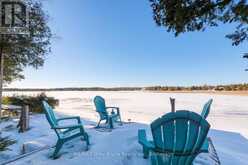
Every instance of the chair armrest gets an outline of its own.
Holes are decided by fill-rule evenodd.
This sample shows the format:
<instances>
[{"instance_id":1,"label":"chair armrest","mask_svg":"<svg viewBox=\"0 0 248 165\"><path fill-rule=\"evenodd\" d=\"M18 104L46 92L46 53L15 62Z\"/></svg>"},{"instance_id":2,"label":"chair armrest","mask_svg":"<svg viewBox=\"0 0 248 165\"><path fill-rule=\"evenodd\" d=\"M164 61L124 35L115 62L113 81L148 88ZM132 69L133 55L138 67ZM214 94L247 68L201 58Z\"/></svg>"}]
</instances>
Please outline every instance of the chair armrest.
<instances>
[{"instance_id":1,"label":"chair armrest","mask_svg":"<svg viewBox=\"0 0 248 165\"><path fill-rule=\"evenodd\" d=\"M114 110L116 110L116 114L118 114L119 116L120 112L119 107L106 107L106 109L112 109L111 113L113 114L114 112Z\"/></svg>"},{"instance_id":2,"label":"chair armrest","mask_svg":"<svg viewBox=\"0 0 248 165\"><path fill-rule=\"evenodd\" d=\"M141 145L146 147L150 149L155 149L155 148L154 144L148 141L146 135L146 133L144 129L140 130L138 130L138 141Z\"/></svg>"},{"instance_id":3,"label":"chair armrest","mask_svg":"<svg viewBox=\"0 0 248 165\"><path fill-rule=\"evenodd\" d=\"M78 124L81 124L81 121L79 116L73 116L71 117L65 117L57 119L58 122L64 120L74 120L72 119L77 120Z\"/></svg>"},{"instance_id":4,"label":"chair armrest","mask_svg":"<svg viewBox=\"0 0 248 165\"><path fill-rule=\"evenodd\" d=\"M80 124L76 125L71 125L57 126L56 126L51 129L72 129L81 128L84 126Z\"/></svg>"},{"instance_id":5,"label":"chair armrest","mask_svg":"<svg viewBox=\"0 0 248 165\"><path fill-rule=\"evenodd\" d=\"M119 109L119 107L106 107L106 109Z\"/></svg>"}]
</instances>

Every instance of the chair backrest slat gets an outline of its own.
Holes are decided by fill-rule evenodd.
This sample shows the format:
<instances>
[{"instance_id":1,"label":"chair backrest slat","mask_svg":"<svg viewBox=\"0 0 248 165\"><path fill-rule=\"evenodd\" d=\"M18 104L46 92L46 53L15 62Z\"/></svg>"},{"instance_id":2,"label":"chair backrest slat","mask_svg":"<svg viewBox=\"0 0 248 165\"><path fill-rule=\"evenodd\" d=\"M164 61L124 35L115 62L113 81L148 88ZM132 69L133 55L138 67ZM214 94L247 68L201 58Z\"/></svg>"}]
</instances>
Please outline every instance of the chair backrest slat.
<instances>
[{"instance_id":1,"label":"chair backrest slat","mask_svg":"<svg viewBox=\"0 0 248 165\"><path fill-rule=\"evenodd\" d=\"M185 147L185 151L187 151L193 148L195 144L195 143L197 140L198 136L199 128L198 124L193 121L190 121L189 123L189 127L187 140L188 138L187 143Z\"/></svg>"},{"instance_id":2,"label":"chair backrest slat","mask_svg":"<svg viewBox=\"0 0 248 165\"><path fill-rule=\"evenodd\" d=\"M42 101L42 102L44 109L45 114L48 121L51 127L52 128L53 128L58 125L57 120L54 113L52 108L46 101Z\"/></svg>"},{"instance_id":3,"label":"chair backrest slat","mask_svg":"<svg viewBox=\"0 0 248 165\"><path fill-rule=\"evenodd\" d=\"M195 151L199 150L204 142L205 139L207 135L209 128L207 125L207 123L203 122L203 121L202 119L201 124L202 125L199 129L198 137L196 143L194 150L195 148Z\"/></svg>"},{"instance_id":4,"label":"chair backrest slat","mask_svg":"<svg viewBox=\"0 0 248 165\"><path fill-rule=\"evenodd\" d=\"M210 112L211 105L213 101L213 99L211 99L206 103L204 104L201 115L205 120L207 118Z\"/></svg>"},{"instance_id":5,"label":"chair backrest slat","mask_svg":"<svg viewBox=\"0 0 248 165\"><path fill-rule=\"evenodd\" d=\"M100 97L102 96L97 96L94 98L94 102L96 109L96 111L100 114L100 118L103 119L105 119L108 115L107 110L106 112L106 107L104 98Z\"/></svg>"},{"instance_id":6,"label":"chair backrest slat","mask_svg":"<svg viewBox=\"0 0 248 165\"><path fill-rule=\"evenodd\" d=\"M174 121L170 121L172 122L169 122L165 125L163 127L163 137L165 138L166 136L166 140L164 139L164 144L163 148L167 150L168 150L174 147L174 143L175 133L174 135L175 129L175 125Z\"/></svg>"},{"instance_id":7,"label":"chair backrest slat","mask_svg":"<svg viewBox=\"0 0 248 165\"><path fill-rule=\"evenodd\" d=\"M184 154L193 153L198 150L199 150L203 143L209 130L210 126L207 121L197 114L193 112L185 111L178 111L176 112L171 112L156 120L151 124L151 128L155 147L158 152L167 152ZM176 158L172 161L177 161L181 162L180 157Z\"/></svg>"},{"instance_id":8,"label":"chair backrest slat","mask_svg":"<svg viewBox=\"0 0 248 165\"><path fill-rule=\"evenodd\" d=\"M160 146L164 146L163 131L162 132L163 127L161 126L157 127L155 130L154 128L153 135L154 135L153 138L156 146L159 146L160 149L162 150L164 148L160 147Z\"/></svg>"},{"instance_id":9,"label":"chair backrest slat","mask_svg":"<svg viewBox=\"0 0 248 165\"><path fill-rule=\"evenodd\" d=\"M186 119L179 119L174 122L176 122L175 127L176 125L176 129L175 133L176 139L175 138L176 142L174 147L177 152L182 152L183 154L184 150L185 146L186 146L187 140L188 124L188 120Z\"/></svg>"}]
</instances>

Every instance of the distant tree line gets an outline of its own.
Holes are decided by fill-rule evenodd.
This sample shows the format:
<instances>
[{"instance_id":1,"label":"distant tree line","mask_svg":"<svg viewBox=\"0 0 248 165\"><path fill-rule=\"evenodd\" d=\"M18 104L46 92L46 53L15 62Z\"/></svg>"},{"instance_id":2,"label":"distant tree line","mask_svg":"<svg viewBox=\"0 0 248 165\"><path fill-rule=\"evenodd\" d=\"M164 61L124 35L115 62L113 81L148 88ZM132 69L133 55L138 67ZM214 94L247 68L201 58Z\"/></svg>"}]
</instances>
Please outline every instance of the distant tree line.
<instances>
[{"instance_id":1,"label":"distant tree line","mask_svg":"<svg viewBox=\"0 0 248 165\"><path fill-rule=\"evenodd\" d=\"M4 88L4 91L39 91L43 92L50 91L135 91L143 89L140 87L124 87L108 88L97 87L85 88L75 88L71 87L73 88Z\"/></svg>"},{"instance_id":2,"label":"distant tree line","mask_svg":"<svg viewBox=\"0 0 248 165\"><path fill-rule=\"evenodd\" d=\"M248 91L248 84L244 83L245 84L239 84L221 85L215 85L217 86L211 85L193 86L186 87L180 86L156 86L148 87L144 88L144 90L155 91L195 91L199 90L206 91Z\"/></svg>"},{"instance_id":3,"label":"distant tree line","mask_svg":"<svg viewBox=\"0 0 248 165\"><path fill-rule=\"evenodd\" d=\"M191 86L187 86L189 87L183 86L159 86L143 87L145 88L139 87L115 87L111 88L95 87L88 88L84 87L72 88L74 87L68 88L5 88L4 91L38 91L42 92L51 91L138 91L142 90L147 91L200 91L198 90L203 91L248 91L248 83L243 83L245 84L240 84L220 85L203 85L195 86L197 85Z\"/></svg>"}]
</instances>

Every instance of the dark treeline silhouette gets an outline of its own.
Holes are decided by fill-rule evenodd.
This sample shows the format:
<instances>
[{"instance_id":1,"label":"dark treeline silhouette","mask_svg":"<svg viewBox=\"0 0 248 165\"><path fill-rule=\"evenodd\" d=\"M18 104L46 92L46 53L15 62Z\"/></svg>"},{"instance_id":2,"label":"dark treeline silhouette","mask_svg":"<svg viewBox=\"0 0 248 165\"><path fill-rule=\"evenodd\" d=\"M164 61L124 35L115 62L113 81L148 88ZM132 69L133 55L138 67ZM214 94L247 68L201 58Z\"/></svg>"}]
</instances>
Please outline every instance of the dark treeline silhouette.
<instances>
[{"instance_id":1,"label":"dark treeline silhouette","mask_svg":"<svg viewBox=\"0 0 248 165\"><path fill-rule=\"evenodd\" d=\"M135 91L140 90L143 88L137 87L123 87L107 88L97 87L83 88L79 88L72 87L68 88L5 88L2 90L7 91L39 91L43 92L48 91Z\"/></svg>"},{"instance_id":2,"label":"dark treeline silhouette","mask_svg":"<svg viewBox=\"0 0 248 165\"><path fill-rule=\"evenodd\" d=\"M161 86L141 87L115 87L111 88L95 87L88 88L84 87L80 88L72 88L74 87L68 88L4 88L4 91L39 91L43 92L50 91L137 91L141 90L150 91L248 91L248 83L243 83L245 84L240 84L220 85L211 85L187 86L189 87L183 86Z\"/></svg>"},{"instance_id":3,"label":"dark treeline silhouette","mask_svg":"<svg viewBox=\"0 0 248 165\"><path fill-rule=\"evenodd\" d=\"M217 86L211 85L193 86L186 87L180 86L155 86L143 88L146 90L153 91L193 91L197 90L208 91L244 91L248 90L248 84L244 83L245 84L239 84L221 85L215 85Z\"/></svg>"}]
</instances>

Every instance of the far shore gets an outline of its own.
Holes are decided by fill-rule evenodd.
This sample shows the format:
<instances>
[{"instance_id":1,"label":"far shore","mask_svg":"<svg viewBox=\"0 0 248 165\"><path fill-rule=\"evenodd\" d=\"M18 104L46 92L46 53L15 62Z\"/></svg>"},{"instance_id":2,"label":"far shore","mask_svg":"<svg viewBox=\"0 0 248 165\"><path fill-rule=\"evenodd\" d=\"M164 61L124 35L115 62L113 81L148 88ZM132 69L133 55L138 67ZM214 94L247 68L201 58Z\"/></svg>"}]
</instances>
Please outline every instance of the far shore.
<instances>
[{"instance_id":1,"label":"far shore","mask_svg":"<svg viewBox=\"0 0 248 165\"><path fill-rule=\"evenodd\" d=\"M229 95L244 96L248 96L248 91L206 91L202 90L196 91L198 90L192 91L182 91L184 90L180 91L181 90L177 91L146 91L149 92L166 93L188 93L203 94L208 94L223 95Z\"/></svg>"},{"instance_id":2,"label":"far shore","mask_svg":"<svg viewBox=\"0 0 248 165\"><path fill-rule=\"evenodd\" d=\"M54 89L56 90L50 89L24 89L10 90L6 89L2 92L41 92L39 93L46 92L66 92L73 91L77 92L94 91L116 92L127 91L141 91L145 92L162 93L181 93L198 94L206 94L223 95L227 95L244 96L248 96L248 90L244 91L223 91L205 90L177 90L173 91L165 90L135 90L138 88L131 88L131 90L125 89L127 90L107 90L109 89L101 90L94 90L90 89L86 90L74 89L75 90L65 89L61 90L59 89Z\"/></svg>"}]
</instances>

